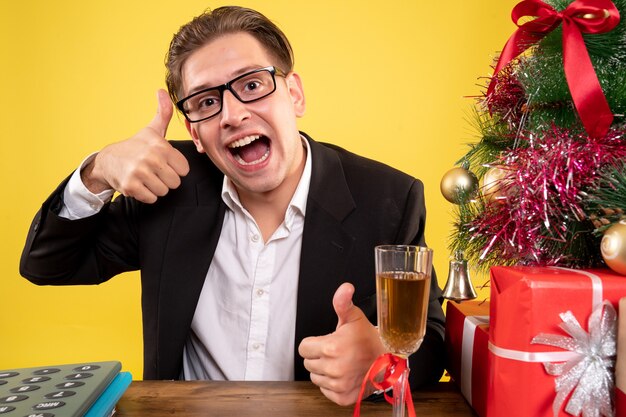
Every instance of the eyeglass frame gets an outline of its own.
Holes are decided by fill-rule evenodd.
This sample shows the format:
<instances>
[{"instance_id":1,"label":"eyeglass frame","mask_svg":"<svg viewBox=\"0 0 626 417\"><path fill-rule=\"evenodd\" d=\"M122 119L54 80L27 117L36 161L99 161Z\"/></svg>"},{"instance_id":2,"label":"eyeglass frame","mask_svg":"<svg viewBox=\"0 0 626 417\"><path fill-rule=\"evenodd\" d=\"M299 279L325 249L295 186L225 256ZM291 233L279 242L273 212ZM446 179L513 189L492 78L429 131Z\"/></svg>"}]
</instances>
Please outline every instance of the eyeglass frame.
<instances>
[{"instance_id":1,"label":"eyeglass frame","mask_svg":"<svg viewBox=\"0 0 626 417\"><path fill-rule=\"evenodd\" d=\"M210 119L221 113L224 101L223 99L225 90L230 91L236 99L242 103L251 103L267 97L276 91L276 76L286 77L287 74L275 66L269 66L260 68L244 73L229 81L223 84L200 90L180 100L176 104L176 106L189 123L196 123ZM262 71L266 71L271 74L273 83L273 89L263 96L250 100L243 100L231 87L233 83L243 78ZM191 120L184 108L184 103L190 99L211 90L217 90L220 95L220 108L215 114L198 120Z\"/></svg>"}]
</instances>

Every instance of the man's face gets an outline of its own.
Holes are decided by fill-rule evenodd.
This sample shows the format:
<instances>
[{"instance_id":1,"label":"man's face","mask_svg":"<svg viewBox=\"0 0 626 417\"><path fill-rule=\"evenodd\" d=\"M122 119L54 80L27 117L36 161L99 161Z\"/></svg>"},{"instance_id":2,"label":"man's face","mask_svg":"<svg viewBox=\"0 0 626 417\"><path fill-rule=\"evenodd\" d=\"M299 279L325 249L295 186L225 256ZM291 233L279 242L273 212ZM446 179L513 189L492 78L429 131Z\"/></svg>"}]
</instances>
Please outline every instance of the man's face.
<instances>
[{"instance_id":1,"label":"man's face","mask_svg":"<svg viewBox=\"0 0 626 417\"><path fill-rule=\"evenodd\" d=\"M206 153L221 171L233 181L240 193L265 193L278 192L299 181L304 158L304 152L295 120L304 114L305 104L301 82L297 74L291 73L284 77L276 76L276 91L267 97L251 103L242 103L228 91L224 91L222 111L212 118L198 123L185 122L198 151ZM183 97L199 90L223 84L246 72L277 64L253 36L243 32L221 36L196 51L187 59L182 68Z\"/></svg>"}]
</instances>

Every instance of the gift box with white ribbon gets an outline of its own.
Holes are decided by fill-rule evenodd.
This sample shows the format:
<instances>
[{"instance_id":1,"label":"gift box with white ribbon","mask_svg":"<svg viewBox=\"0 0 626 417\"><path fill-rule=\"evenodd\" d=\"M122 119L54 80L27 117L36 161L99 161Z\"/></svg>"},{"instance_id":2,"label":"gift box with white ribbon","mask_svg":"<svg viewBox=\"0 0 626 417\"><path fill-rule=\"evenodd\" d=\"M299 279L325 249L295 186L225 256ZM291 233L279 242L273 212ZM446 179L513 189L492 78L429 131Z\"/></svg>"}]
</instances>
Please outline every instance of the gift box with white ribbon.
<instances>
[{"instance_id":1,"label":"gift box with white ribbon","mask_svg":"<svg viewBox=\"0 0 626 417\"><path fill-rule=\"evenodd\" d=\"M462 393L468 402L480 417L485 417L488 391L487 385L489 372L488 363L489 313L489 301L466 301L459 303L448 300L446 310L446 330L445 339L447 355L447 369L451 378L460 388Z\"/></svg>"},{"instance_id":2,"label":"gift box with white ribbon","mask_svg":"<svg viewBox=\"0 0 626 417\"><path fill-rule=\"evenodd\" d=\"M491 293L489 354L490 358L489 385L490 389L487 401L487 416L530 416L543 417L582 415L583 411L596 410L598 416L614 416L614 370L616 350L616 310L620 298L626 296L626 278L607 270L577 270L552 267L492 267L491 272Z\"/></svg>"}]
</instances>

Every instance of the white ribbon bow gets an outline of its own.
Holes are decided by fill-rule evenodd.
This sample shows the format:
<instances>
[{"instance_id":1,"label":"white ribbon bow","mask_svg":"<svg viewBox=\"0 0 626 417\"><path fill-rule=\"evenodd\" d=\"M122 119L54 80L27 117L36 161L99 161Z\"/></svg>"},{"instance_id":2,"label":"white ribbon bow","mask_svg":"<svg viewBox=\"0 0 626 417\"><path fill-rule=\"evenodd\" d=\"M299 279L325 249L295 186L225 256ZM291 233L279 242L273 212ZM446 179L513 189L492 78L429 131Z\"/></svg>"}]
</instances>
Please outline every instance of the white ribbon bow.
<instances>
[{"instance_id":1,"label":"white ribbon bow","mask_svg":"<svg viewBox=\"0 0 626 417\"><path fill-rule=\"evenodd\" d=\"M560 363L545 362L544 366L548 374L556 376L555 385L556 396L553 405L553 412L556 417L564 402L570 393L572 394L565 408L565 412L578 417L582 411L583 417L614 417L612 402L614 387L614 369L616 354L616 311L608 301L604 301L595 308L590 317L588 323L589 333L585 332L571 311L559 314L563 322L559 326L572 337L550 334L539 334L533 338L532 343L543 344L562 348L575 353L574 357L566 362Z\"/></svg>"}]
</instances>

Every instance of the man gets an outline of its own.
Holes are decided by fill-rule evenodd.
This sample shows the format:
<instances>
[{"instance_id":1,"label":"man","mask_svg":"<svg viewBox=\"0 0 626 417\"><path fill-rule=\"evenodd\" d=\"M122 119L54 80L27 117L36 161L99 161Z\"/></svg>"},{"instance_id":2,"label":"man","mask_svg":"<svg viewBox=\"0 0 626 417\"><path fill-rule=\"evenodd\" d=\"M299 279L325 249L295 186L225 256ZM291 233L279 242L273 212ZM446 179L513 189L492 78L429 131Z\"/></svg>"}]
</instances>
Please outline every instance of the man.
<instances>
[{"instance_id":1,"label":"man","mask_svg":"<svg viewBox=\"0 0 626 417\"><path fill-rule=\"evenodd\" d=\"M384 350L373 324L376 320L373 246L388 243L425 245L423 187L419 181L389 167L329 145L319 143L297 129L296 119L305 113L305 99L300 77L293 69L293 55L287 38L272 22L254 10L237 7L223 7L199 16L179 30L171 43L167 61L169 93L158 91L158 112L150 124L128 140L109 145L86 160L45 202L32 223L20 264L20 273L36 284L97 284L125 271L141 269L144 340L144 379L210 379L285 380L310 378L330 400L343 405L355 403L363 377L371 364ZM413 387L439 380L443 367L443 317L437 280L432 280L427 334L420 350L411 357ZM183 114L192 141L169 142L164 138L173 112L171 98ZM122 195L110 203L114 190Z\"/></svg>"}]
</instances>

